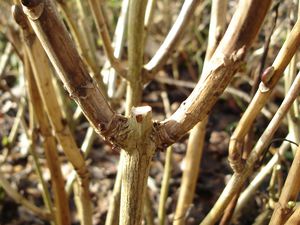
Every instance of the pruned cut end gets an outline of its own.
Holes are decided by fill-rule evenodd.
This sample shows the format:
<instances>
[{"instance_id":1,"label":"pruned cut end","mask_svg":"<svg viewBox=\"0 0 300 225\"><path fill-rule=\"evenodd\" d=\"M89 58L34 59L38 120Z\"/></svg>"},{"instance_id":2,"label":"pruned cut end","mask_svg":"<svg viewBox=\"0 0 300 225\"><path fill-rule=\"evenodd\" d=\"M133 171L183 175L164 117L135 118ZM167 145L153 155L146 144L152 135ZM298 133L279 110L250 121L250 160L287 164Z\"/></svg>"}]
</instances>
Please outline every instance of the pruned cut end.
<instances>
[{"instance_id":1,"label":"pruned cut end","mask_svg":"<svg viewBox=\"0 0 300 225\"><path fill-rule=\"evenodd\" d=\"M144 115L145 115L152 111L152 108L149 106L142 106L138 107L133 107L131 111L131 113L133 116Z\"/></svg>"}]
</instances>

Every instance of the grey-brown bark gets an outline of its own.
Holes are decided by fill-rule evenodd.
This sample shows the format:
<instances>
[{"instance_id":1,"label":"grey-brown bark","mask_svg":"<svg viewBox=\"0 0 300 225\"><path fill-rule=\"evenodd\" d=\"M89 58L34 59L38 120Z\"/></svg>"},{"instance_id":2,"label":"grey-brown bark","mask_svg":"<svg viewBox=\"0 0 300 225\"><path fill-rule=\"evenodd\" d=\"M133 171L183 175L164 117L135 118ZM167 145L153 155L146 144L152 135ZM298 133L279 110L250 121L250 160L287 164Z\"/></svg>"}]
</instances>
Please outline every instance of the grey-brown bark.
<instances>
[{"instance_id":1,"label":"grey-brown bark","mask_svg":"<svg viewBox=\"0 0 300 225\"><path fill-rule=\"evenodd\" d=\"M156 148L163 149L177 140L199 122L205 118L236 72L241 66L246 53L257 34L272 1L249 0L241 1L221 42L210 62L208 68L204 73L205 79L203 84L199 83L188 98L172 116L165 121L153 123L147 112L145 121L139 121L141 116L130 118L124 117L115 113L111 108L100 90L92 79L79 56L71 39L53 4L50 0L22 0L23 7L36 34L70 95L82 109L84 113L97 132L117 146L125 149L125 163L123 167L123 176L127 178L121 185L126 195L122 196L121 209L128 213L122 216L120 224L138 224L141 220L141 210L143 203L142 194L145 189L151 158ZM129 73L135 75L129 78L128 96L136 95L136 99L129 102L130 107L139 104L142 91L142 80L140 76L142 63L142 53L138 53L141 49L135 47L136 30L130 26L129 30L134 36L129 42ZM140 191L135 199L132 191ZM143 13L135 15L142 17ZM136 171L131 169L137 167Z\"/></svg>"},{"instance_id":2,"label":"grey-brown bark","mask_svg":"<svg viewBox=\"0 0 300 225\"><path fill-rule=\"evenodd\" d=\"M183 102L179 108L171 117L159 124L157 131L159 135L159 148L164 148L174 142L192 128L196 123L200 121L209 113L213 106L243 62L243 58L248 50L257 34L264 19L271 2L270 0L265 1L255 0L249 1L240 1L238 8L232 19L228 28L222 40L211 59L208 67L209 69L203 73L206 78L203 84L199 82L189 97Z\"/></svg>"}]
</instances>

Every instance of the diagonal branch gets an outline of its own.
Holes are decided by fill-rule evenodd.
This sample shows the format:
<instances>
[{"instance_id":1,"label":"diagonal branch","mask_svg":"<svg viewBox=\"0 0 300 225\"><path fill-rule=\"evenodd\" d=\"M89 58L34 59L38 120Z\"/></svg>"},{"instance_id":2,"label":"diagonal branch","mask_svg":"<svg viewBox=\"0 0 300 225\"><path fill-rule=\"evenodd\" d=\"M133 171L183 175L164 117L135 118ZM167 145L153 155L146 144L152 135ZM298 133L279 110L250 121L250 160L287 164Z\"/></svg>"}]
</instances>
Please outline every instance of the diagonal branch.
<instances>
[{"instance_id":1,"label":"diagonal branch","mask_svg":"<svg viewBox=\"0 0 300 225\"><path fill-rule=\"evenodd\" d=\"M103 135L109 140L116 140L115 142L121 139L123 139L114 133L127 127L127 119L116 114L109 105L102 93L90 76L81 59L63 23L59 18L56 8L50 0L22 0L23 8L29 19L30 23L52 63L70 95L80 107L97 132Z\"/></svg>"},{"instance_id":2,"label":"diagonal branch","mask_svg":"<svg viewBox=\"0 0 300 225\"><path fill-rule=\"evenodd\" d=\"M300 45L300 20L297 21L284 43L274 61L271 67L268 67L265 71L262 76L262 81L252 100L244 113L231 137L229 145L229 161L231 166L235 172L241 171L243 166L242 159L241 144L244 138L249 131L255 119L269 99L275 86L278 82L282 75L285 69L288 65Z\"/></svg>"},{"instance_id":3,"label":"diagonal branch","mask_svg":"<svg viewBox=\"0 0 300 225\"><path fill-rule=\"evenodd\" d=\"M192 17L193 14L197 6L201 0L185 0L181 10L175 22L164 41L160 47L152 58L144 67L144 73L143 82L145 83L153 79L156 74L161 68L165 63L169 57L172 53L174 48L177 46L183 35L188 23Z\"/></svg>"},{"instance_id":4,"label":"diagonal branch","mask_svg":"<svg viewBox=\"0 0 300 225\"><path fill-rule=\"evenodd\" d=\"M261 2L260 0L250 0L246 1L241 1L221 42L208 65L207 69L203 73L206 77L203 83L199 82L189 97L184 101L176 112L168 119L156 125L156 129L158 132L158 147L162 149L174 142L189 130L198 122L204 119L226 87L236 72L242 66L242 61L248 49L251 45L261 26L271 2L270 0Z\"/></svg>"},{"instance_id":5,"label":"diagonal branch","mask_svg":"<svg viewBox=\"0 0 300 225\"><path fill-rule=\"evenodd\" d=\"M88 0L96 25L97 30L102 39L103 43L104 50L111 65L116 71L119 75L125 78L126 78L127 74L127 71L122 64L119 59L114 56L114 52L109 34L108 29L105 22L101 7L101 0L100 2L95 0Z\"/></svg>"},{"instance_id":6,"label":"diagonal branch","mask_svg":"<svg viewBox=\"0 0 300 225\"><path fill-rule=\"evenodd\" d=\"M1 171L0 173L0 184L7 194L9 196L15 201L23 206L27 209L32 212L36 215L43 219L48 220L52 220L53 218L51 214L45 209L38 207L31 202L29 201L20 194L20 192L11 187L10 183L5 179L4 174L3 175Z\"/></svg>"},{"instance_id":7,"label":"diagonal branch","mask_svg":"<svg viewBox=\"0 0 300 225\"><path fill-rule=\"evenodd\" d=\"M300 207L298 206L291 216L289 218L285 224L286 225L292 225L299 224L300 220Z\"/></svg>"},{"instance_id":8,"label":"diagonal branch","mask_svg":"<svg viewBox=\"0 0 300 225\"><path fill-rule=\"evenodd\" d=\"M295 203L299 194L300 188L300 181L299 177L300 173L300 163L299 165L300 157L300 147L298 147L291 166L287 177L285 183L281 192L280 197L276 205L275 206L272 217L271 216L270 224L276 225L283 224L289 219L289 217L293 212L292 207L289 207L289 202L294 202Z\"/></svg>"},{"instance_id":9,"label":"diagonal branch","mask_svg":"<svg viewBox=\"0 0 300 225\"><path fill-rule=\"evenodd\" d=\"M210 225L215 224L222 214L224 210L236 193L250 176L256 163L264 152L267 146L270 142L277 129L295 100L299 94L300 86L300 74L299 72L293 83L286 96L278 109L276 113L263 133L248 157L244 167L240 174L235 172L231 178L217 201L214 206L206 217L202 222L201 225Z\"/></svg>"},{"instance_id":10,"label":"diagonal branch","mask_svg":"<svg viewBox=\"0 0 300 225\"><path fill-rule=\"evenodd\" d=\"M175 220L173 225L181 225L185 224L185 216L187 213L189 207L192 203L194 198L199 170L204 149L205 137L206 129L206 125L208 121L208 115L202 121L198 123L191 131L189 137L186 154L184 160L186 165L183 171L182 180L175 213ZM208 42L205 58L204 62L203 71L205 71L209 61L211 57L216 49L223 34L224 34L226 21L225 17L227 8L227 0L213 0L211 8L211 16L209 29ZM202 76L200 78L200 82L204 81L206 77Z\"/></svg>"}]
</instances>

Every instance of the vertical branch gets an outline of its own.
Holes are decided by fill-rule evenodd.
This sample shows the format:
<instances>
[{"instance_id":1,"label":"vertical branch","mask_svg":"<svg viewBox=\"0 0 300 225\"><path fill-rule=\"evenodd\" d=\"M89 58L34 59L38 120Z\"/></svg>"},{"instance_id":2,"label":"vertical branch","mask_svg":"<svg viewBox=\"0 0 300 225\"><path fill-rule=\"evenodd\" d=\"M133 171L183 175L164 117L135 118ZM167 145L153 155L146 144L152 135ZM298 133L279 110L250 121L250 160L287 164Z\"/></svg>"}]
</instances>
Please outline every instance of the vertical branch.
<instances>
[{"instance_id":1,"label":"vertical branch","mask_svg":"<svg viewBox=\"0 0 300 225\"><path fill-rule=\"evenodd\" d=\"M152 115L150 107L141 107L137 108L133 108L131 114L132 118L128 124L135 127L134 132L128 137L128 146L122 153L121 157L122 177L121 212L119 225L140 225L142 220L143 205L150 166L151 160L154 154L155 146L149 136L152 128L152 123L151 119ZM128 115L132 107L140 104L142 93L141 71L143 62L144 46L143 39L144 41L144 18L147 0L132 0L129 4L128 33L128 81L126 101L126 113Z\"/></svg>"},{"instance_id":2,"label":"vertical branch","mask_svg":"<svg viewBox=\"0 0 300 225\"><path fill-rule=\"evenodd\" d=\"M185 165L183 173L177 205L174 220L174 225L181 225L185 224L186 213L191 204L193 200L199 173L200 164L203 152L204 142L206 129L206 125L208 120L208 115L203 120L196 125L191 131L189 138L186 155L184 159ZM200 81L202 84L206 77L205 72L208 66L208 63L224 33L225 25L226 21L225 17L227 9L227 1L223 0L213 0L212 2L211 17L209 31L208 44L202 74L200 78Z\"/></svg>"},{"instance_id":3,"label":"vertical branch","mask_svg":"<svg viewBox=\"0 0 300 225\"><path fill-rule=\"evenodd\" d=\"M29 150L32 157L37 175L40 181L40 183L42 187L42 193L43 199L45 204L52 214L54 218L52 224L58 225L59 224L59 219L58 215L53 209L53 205L51 200L50 193L47 186L43 176L41 165L39 161L35 143L36 141L36 132L34 131L35 127L35 120L34 116L35 112L34 111L33 102L30 102L29 113L30 117L29 122L29 130L28 134L29 142ZM24 67L25 79L29 79L27 78L32 75L32 71L30 65L28 57L24 53ZM29 80L26 80L26 85L25 85L29 93L30 84L31 85ZM32 100L30 97L29 95L29 99ZM35 107L39 107L38 105Z\"/></svg>"},{"instance_id":4,"label":"vertical branch","mask_svg":"<svg viewBox=\"0 0 300 225\"><path fill-rule=\"evenodd\" d=\"M143 62L144 46L144 42L143 44L144 38L144 19L147 0L137 1L139 0L131 0L129 6L128 31L128 80L127 93L126 100L127 98L126 112L130 112L131 107L140 104L142 93L142 89L141 70Z\"/></svg>"},{"instance_id":5,"label":"vertical branch","mask_svg":"<svg viewBox=\"0 0 300 225\"><path fill-rule=\"evenodd\" d=\"M144 201L150 165L155 149L155 145L151 139L150 134L152 130L152 114L151 107L147 106L142 107L133 108L131 114L131 118L129 121L129 126L134 127L133 131L128 138L128 147L123 151L122 166L122 187L120 217L119 225L140 225L142 221L142 217Z\"/></svg>"},{"instance_id":6,"label":"vertical branch","mask_svg":"<svg viewBox=\"0 0 300 225\"><path fill-rule=\"evenodd\" d=\"M160 194L159 198L158 215L158 223L159 225L163 225L165 224L166 210L166 201L168 196L170 179L173 167L172 162L173 151L173 147L169 146L166 151L165 158L165 162L163 176L161 184ZM166 90L161 93L161 96L165 110L166 115L168 118L171 114L171 109L170 104Z\"/></svg>"},{"instance_id":7,"label":"vertical branch","mask_svg":"<svg viewBox=\"0 0 300 225\"><path fill-rule=\"evenodd\" d=\"M78 174L78 180L80 187L79 197L81 200L81 208L80 212L82 212L81 216L82 224L87 225L92 224L92 207L89 190L89 182L88 171L84 159L79 150L68 126L63 118L58 101L55 95L55 91L52 82L51 69L48 63L48 59L40 43L28 25L26 17L21 10L15 10L15 16L16 20L20 25L24 32L24 36L26 51L29 57L35 79L45 108L55 132L57 138L63 149L65 154ZM41 5L37 5L38 9Z\"/></svg>"},{"instance_id":8,"label":"vertical branch","mask_svg":"<svg viewBox=\"0 0 300 225\"><path fill-rule=\"evenodd\" d=\"M101 6L101 0L100 2L95 0L88 0L93 16L94 19L96 23L96 27L98 32L102 39L103 43L104 50L109 61L112 66L121 76L125 77L126 75L126 70L118 59L114 56L114 52L108 30L102 11Z\"/></svg>"},{"instance_id":9,"label":"vertical branch","mask_svg":"<svg viewBox=\"0 0 300 225\"><path fill-rule=\"evenodd\" d=\"M169 190L169 186L173 164L172 166L172 159L173 147L171 146L169 146L166 151L165 160L163 177L160 191L159 202L158 215L159 225L163 225L165 224L166 212L166 203L168 196Z\"/></svg>"},{"instance_id":10,"label":"vertical branch","mask_svg":"<svg viewBox=\"0 0 300 225\"><path fill-rule=\"evenodd\" d=\"M120 212L120 204L121 192L122 178L121 161L122 155L121 155L119 164L116 177L112 195L110 198L111 198L107 215L105 223L105 225L112 225L119 224Z\"/></svg>"},{"instance_id":11,"label":"vertical branch","mask_svg":"<svg viewBox=\"0 0 300 225\"><path fill-rule=\"evenodd\" d=\"M58 154L55 139L51 132L51 127L46 114L44 110L42 100L39 94L37 86L33 76L31 68L27 68L26 78L28 83L28 90L30 101L33 105L33 107L37 120L39 124L41 134L45 140L43 142L47 164L51 173L52 189L54 196L54 201L56 209L55 211L57 224L60 225L65 225L70 224L70 213L69 209L68 198L64 189L64 181L61 170L60 166L60 162L58 158ZM30 66L30 64L26 65L25 63L25 68Z\"/></svg>"}]
</instances>

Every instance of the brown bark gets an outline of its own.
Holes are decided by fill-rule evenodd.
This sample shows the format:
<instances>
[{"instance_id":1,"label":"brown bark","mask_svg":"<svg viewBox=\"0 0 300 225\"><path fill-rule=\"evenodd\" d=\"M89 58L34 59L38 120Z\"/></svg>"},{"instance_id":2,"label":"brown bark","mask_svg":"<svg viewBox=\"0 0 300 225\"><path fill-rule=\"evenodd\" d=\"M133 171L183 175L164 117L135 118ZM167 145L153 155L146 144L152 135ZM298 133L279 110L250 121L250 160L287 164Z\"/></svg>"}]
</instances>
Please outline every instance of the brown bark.
<instances>
[{"instance_id":1,"label":"brown bark","mask_svg":"<svg viewBox=\"0 0 300 225\"><path fill-rule=\"evenodd\" d=\"M123 153L122 166L122 192L121 197L120 220L119 225L140 225L142 221L143 206L150 165L153 156L155 151L155 146L151 138L152 123L151 119L152 116L151 107L147 106L143 107L134 108L132 112L132 117L130 120L130 126L135 127L134 132L131 133L129 137L129 145Z\"/></svg>"},{"instance_id":2,"label":"brown bark","mask_svg":"<svg viewBox=\"0 0 300 225\"><path fill-rule=\"evenodd\" d=\"M112 141L117 146L122 143L123 138L117 135L122 130L126 129L126 123L127 119L115 114L111 108L95 82L90 76L81 59L63 23L59 18L56 8L50 0L37 0L31 1L23 0L22 2L24 11L29 19L30 23L34 30L42 45L70 95L77 103L81 108L88 119L98 133L104 135L107 139Z\"/></svg>"},{"instance_id":3,"label":"brown bark","mask_svg":"<svg viewBox=\"0 0 300 225\"><path fill-rule=\"evenodd\" d=\"M178 110L169 118L159 124L156 128L158 135L159 148L164 148L174 142L189 130L198 122L204 119L205 117L210 111L218 98L222 93L236 72L242 64L244 56L255 38L261 26L271 2L270 0L265 1L255 0L250 0L246 1L240 1L239 5L221 42L211 60L207 71L203 71L206 78L202 85L200 81L189 97L183 102Z\"/></svg>"},{"instance_id":4,"label":"brown bark","mask_svg":"<svg viewBox=\"0 0 300 225\"><path fill-rule=\"evenodd\" d=\"M241 144L245 136L248 132L258 114L269 99L274 87L278 82L283 72L291 60L293 56L297 50L300 44L300 20L297 21L288 37L284 43L273 63L272 66L267 68L263 74L261 83L253 99L247 108L239 122L234 132L231 137L231 140L229 146L229 160L232 167L234 171L239 172L243 169L242 159Z\"/></svg>"},{"instance_id":5,"label":"brown bark","mask_svg":"<svg viewBox=\"0 0 300 225\"><path fill-rule=\"evenodd\" d=\"M173 51L180 41L183 36L184 36L184 32L196 9L198 5L203 0L185 0L181 10L174 24L163 42L155 54L152 58L148 63L144 65L144 74L143 81L144 83L148 82L154 78L157 73L162 67L173 52Z\"/></svg>"},{"instance_id":6,"label":"brown bark","mask_svg":"<svg viewBox=\"0 0 300 225\"><path fill-rule=\"evenodd\" d=\"M51 124L54 129L55 135L62 147L64 152L76 171L78 176L78 182L80 185L80 190L79 197L83 208L78 211L82 212L81 217L82 223L87 225L92 224L92 207L89 190L89 175L83 156L79 150L67 124L65 124L59 104L55 95L55 91L53 86L52 79L51 69L48 63L47 57L40 43L33 32L31 30L26 17L19 7L15 7L14 15L17 22L23 29L26 53L28 54L37 86L44 106L49 117Z\"/></svg>"},{"instance_id":7,"label":"brown bark","mask_svg":"<svg viewBox=\"0 0 300 225\"><path fill-rule=\"evenodd\" d=\"M47 54L58 73L70 95L75 100L98 133L103 135L116 146L125 148L125 157L127 162L123 167L123 176L122 190L127 194L122 196L121 210L127 213L121 217L121 224L138 224L141 220L141 214L143 199L134 195L143 196L151 158L156 146L161 149L174 142L200 121L204 119L241 65L246 52L256 36L270 5L271 1L249 0L241 1L225 35L210 62L208 69L204 73L205 79L203 84L199 83L189 97L171 117L160 123L156 123L154 130L149 119L147 123L147 132L139 133L139 122L115 114L96 85L89 75L76 50L62 22L59 18L55 8L50 0L22 0L23 6L34 30L41 42ZM129 80L129 89L128 96L136 96L136 99L129 100L127 111L134 105L139 104L142 87L140 75L140 66L142 62L142 54L139 48L133 51L136 44L134 37L129 43L129 74L134 74ZM129 25L129 35L138 35L134 31L133 27ZM142 15L137 13L135 20Z\"/></svg>"},{"instance_id":8,"label":"brown bark","mask_svg":"<svg viewBox=\"0 0 300 225\"><path fill-rule=\"evenodd\" d=\"M56 221L58 225L65 225L70 224L70 214L68 202L69 202L64 187L64 181L61 170L57 149L55 138L51 132L51 127L47 115L44 110L42 100L39 94L37 86L33 76L31 68L28 68L27 71L26 77L28 84L28 91L30 100L33 105L34 103L34 110L39 126L41 135L44 139L43 143L48 166L51 174L52 188L54 196L54 201L56 209L55 212L56 217ZM30 63L26 66L30 67Z\"/></svg>"}]
</instances>

